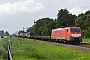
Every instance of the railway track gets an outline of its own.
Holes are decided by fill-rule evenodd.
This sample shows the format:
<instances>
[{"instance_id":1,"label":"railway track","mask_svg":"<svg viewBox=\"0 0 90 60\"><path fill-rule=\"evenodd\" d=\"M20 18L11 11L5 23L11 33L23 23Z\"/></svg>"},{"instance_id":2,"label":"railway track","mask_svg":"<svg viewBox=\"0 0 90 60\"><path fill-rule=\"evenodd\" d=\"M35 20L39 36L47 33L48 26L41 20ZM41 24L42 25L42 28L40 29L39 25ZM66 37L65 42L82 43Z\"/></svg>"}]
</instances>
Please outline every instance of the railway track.
<instances>
[{"instance_id":1,"label":"railway track","mask_svg":"<svg viewBox=\"0 0 90 60\"><path fill-rule=\"evenodd\" d=\"M72 45L69 47L76 49L83 51L90 52L90 44L88 43L81 43L77 45Z\"/></svg>"},{"instance_id":2,"label":"railway track","mask_svg":"<svg viewBox=\"0 0 90 60\"><path fill-rule=\"evenodd\" d=\"M74 48L75 49L87 52L90 52L90 44L86 43L81 43L77 45L73 44L75 45L66 45L66 47Z\"/></svg>"},{"instance_id":3,"label":"railway track","mask_svg":"<svg viewBox=\"0 0 90 60\"><path fill-rule=\"evenodd\" d=\"M35 40L36 41L45 42L46 43L53 44L66 47L71 48L78 50L85 51L86 52L90 52L90 43L86 43L74 44L66 44L55 42L51 42L48 40L49 41L42 40L38 39L40 40ZM31 39L33 40L35 39Z\"/></svg>"},{"instance_id":4,"label":"railway track","mask_svg":"<svg viewBox=\"0 0 90 60\"><path fill-rule=\"evenodd\" d=\"M70 45L72 44L65 44L53 42L44 41L40 40L36 40L38 41L47 43L54 44L60 46L71 48L78 50L85 51L86 52L90 52L90 44L89 43L85 43L75 44Z\"/></svg>"},{"instance_id":5,"label":"railway track","mask_svg":"<svg viewBox=\"0 0 90 60\"><path fill-rule=\"evenodd\" d=\"M90 48L90 43L80 43L79 47L80 46L83 47Z\"/></svg>"},{"instance_id":6,"label":"railway track","mask_svg":"<svg viewBox=\"0 0 90 60\"><path fill-rule=\"evenodd\" d=\"M75 45L64 44L60 43L54 43L59 45L62 46L72 48L78 50L85 51L86 52L90 52L90 44L84 43L82 43L77 45L73 44Z\"/></svg>"}]
</instances>

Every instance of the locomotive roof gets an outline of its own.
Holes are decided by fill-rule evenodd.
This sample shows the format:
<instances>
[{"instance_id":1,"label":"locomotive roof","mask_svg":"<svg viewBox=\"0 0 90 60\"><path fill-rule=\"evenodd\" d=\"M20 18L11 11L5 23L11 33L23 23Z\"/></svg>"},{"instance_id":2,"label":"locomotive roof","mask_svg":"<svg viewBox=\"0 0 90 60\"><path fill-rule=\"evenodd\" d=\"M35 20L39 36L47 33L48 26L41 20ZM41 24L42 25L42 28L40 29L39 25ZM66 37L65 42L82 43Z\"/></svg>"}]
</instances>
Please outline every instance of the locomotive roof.
<instances>
[{"instance_id":1,"label":"locomotive roof","mask_svg":"<svg viewBox=\"0 0 90 60\"><path fill-rule=\"evenodd\" d=\"M56 29L52 29L55 30L61 30L66 28L58 28Z\"/></svg>"},{"instance_id":2,"label":"locomotive roof","mask_svg":"<svg viewBox=\"0 0 90 60\"><path fill-rule=\"evenodd\" d=\"M61 30L71 28L81 28L79 27L64 27L66 28L62 28L52 29L55 30Z\"/></svg>"}]
</instances>

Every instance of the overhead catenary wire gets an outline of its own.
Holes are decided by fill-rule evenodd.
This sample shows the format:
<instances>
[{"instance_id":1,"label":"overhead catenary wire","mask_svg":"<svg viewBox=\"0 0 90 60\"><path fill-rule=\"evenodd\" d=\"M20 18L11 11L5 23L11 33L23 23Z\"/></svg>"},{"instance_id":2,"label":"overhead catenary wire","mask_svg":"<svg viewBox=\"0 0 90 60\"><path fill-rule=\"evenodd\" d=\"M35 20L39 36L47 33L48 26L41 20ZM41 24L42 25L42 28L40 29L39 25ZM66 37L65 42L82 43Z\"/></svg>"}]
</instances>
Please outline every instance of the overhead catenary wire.
<instances>
[{"instance_id":1,"label":"overhead catenary wire","mask_svg":"<svg viewBox=\"0 0 90 60\"><path fill-rule=\"evenodd\" d=\"M72 12L77 13L81 11L82 10L84 10L90 6L90 3L84 5L80 7L79 7L72 11Z\"/></svg>"}]
</instances>

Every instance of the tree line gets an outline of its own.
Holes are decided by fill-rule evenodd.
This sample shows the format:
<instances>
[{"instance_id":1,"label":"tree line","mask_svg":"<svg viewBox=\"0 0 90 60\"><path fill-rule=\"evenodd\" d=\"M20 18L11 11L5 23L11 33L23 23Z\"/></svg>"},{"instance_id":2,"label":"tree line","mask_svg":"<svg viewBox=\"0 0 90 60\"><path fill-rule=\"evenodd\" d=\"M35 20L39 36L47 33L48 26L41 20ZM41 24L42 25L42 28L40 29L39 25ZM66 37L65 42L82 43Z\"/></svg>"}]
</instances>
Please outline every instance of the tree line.
<instances>
[{"instance_id":1,"label":"tree line","mask_svg":"<svg viewBox=\"0 0 90 60\"><path fill-rule=\"evenodd\" d=\"M41 18L37 20L35 24L31 27L30 26L27 30L27 32L31 32L36 33L34 34L41 36L39 35L47 36L48 34L48 37L51 33L51 30L54 29L58 28L62 26L66 27L71 26L81 27L84 39L85 38L90 38L90 10L89 10L84 13L82 13L77 16L76 15L71 13L66 9L60 9L62 10L58 10L57 18L56 19L52 19L48 17L44 18ZM19 31L19 33L22 32L24 31Z\"/></svg>"},{"instance_id":2,"label":"tree line","mask_svg":"<svg viewBox=\"0 0 90 60\"><path fill-rule=\"evenodd\" d=\"M0 36L9 36L9 32L7 31L1 30L0 32Z\"/></svg>"}]
</instances>

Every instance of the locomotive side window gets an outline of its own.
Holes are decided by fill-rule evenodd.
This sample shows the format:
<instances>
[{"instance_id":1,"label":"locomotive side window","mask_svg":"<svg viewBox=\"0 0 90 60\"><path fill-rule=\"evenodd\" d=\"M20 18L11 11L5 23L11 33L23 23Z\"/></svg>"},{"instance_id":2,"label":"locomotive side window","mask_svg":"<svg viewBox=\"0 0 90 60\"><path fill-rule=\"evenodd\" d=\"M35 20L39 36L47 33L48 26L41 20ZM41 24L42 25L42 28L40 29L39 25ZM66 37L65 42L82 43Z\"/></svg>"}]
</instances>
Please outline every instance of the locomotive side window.
<instances>
[{"instance_id":1,"label":"locomotive side window","mask_svg":"<svg viewBox=\"0 0 90 60\"><path fill-rule=\"evenodd\" d=\"M71 32L80 32L80 29L78 28L70 28Z\"/></svg>"}]
</instances>

